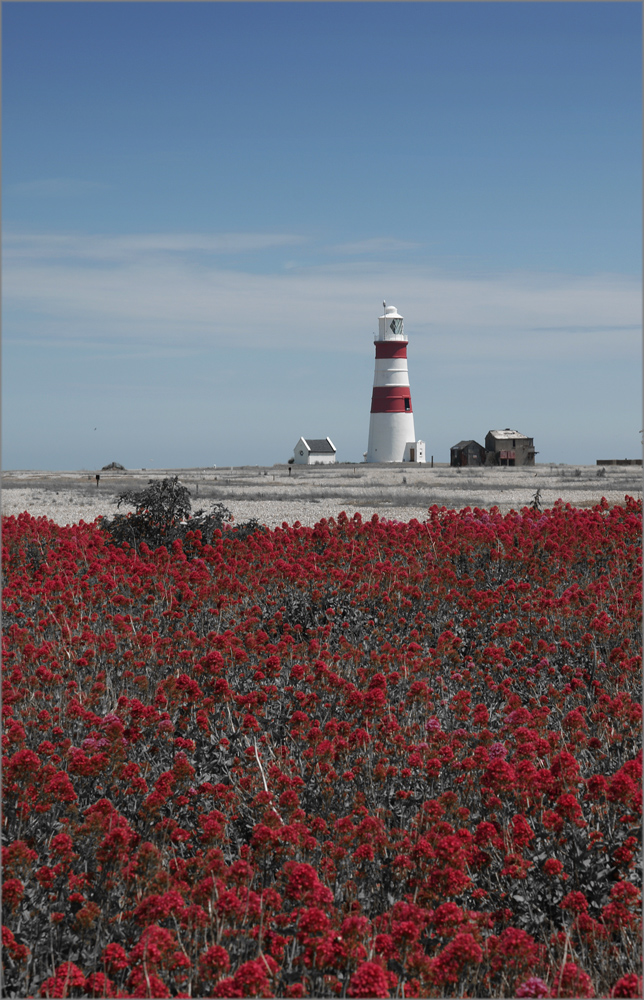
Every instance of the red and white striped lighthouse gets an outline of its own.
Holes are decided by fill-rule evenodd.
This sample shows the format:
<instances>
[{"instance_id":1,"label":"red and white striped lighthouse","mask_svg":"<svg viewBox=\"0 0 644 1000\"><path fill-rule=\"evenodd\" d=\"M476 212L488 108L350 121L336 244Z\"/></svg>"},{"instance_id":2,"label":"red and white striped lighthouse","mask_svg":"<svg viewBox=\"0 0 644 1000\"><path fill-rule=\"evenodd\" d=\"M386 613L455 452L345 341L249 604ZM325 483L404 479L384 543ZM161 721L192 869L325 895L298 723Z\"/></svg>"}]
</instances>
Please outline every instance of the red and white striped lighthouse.
<instances>
[{"instance_id":1,"label":"red and white striped lighthouse","mask_svg":"<svg viewBox=\"0 0 644 1000\"><path fill-rule=\"evenodd\" d=\"M375 340L375 367L370 420L368 445L366 462L410 462L421 463L425 461L424 442L415 440L414 420L412 408L407 359L407 339L403 331L403 318L394 306L388 306L383 302L384 315L379 318L379 333Z\"/></svg>"}]
</instances>

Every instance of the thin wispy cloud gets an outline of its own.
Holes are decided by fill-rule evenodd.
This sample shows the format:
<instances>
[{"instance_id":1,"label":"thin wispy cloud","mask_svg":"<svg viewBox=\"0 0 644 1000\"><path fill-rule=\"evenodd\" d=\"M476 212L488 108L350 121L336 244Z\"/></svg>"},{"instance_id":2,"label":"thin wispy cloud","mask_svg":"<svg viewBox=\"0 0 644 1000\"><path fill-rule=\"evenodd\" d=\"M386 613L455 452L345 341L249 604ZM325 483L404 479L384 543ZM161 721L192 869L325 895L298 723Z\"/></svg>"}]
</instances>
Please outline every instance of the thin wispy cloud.
<instances>
[{"instance_id":1,"label":"thin wispy cloud","mask_svg":"<svg viewBox=\"0 0 644 1000\"><path fill-rule=\"evenodd\" d=\"M8 238L5 245L5 313L22 316L18 327L14 322L9 337L106 343L137 349L153 344L161 351L179 343L188 351L219 343L250 349L313 349L332 352L362 352L376 326L383 297L402 310L415 353L448 358L487 358L491 357L573 359L581 351L585 357L639 357L641 313L640 282L621 275L566 276L522 273L481 276L443 275L423 265L362 264L359 270L334 264L268 274L194 257L195 252L215 253L225 246L251 249L305 242L305 237L289 234L184 234L84 236L62 234L21 235Z\"/></svg>"},{"instance_id":2,"label":"thin wispy cloud","mask_svg":"<svg viewBox=\"0 0 644 1000\"><path fill-rule=\"evenodd\" d=\"M88 261L112 260L123 263L132 258L142 260L156 255L221 254L245 253L296 245L307 242L305 238L295 234L273 233L226 233L212 234L190 233L154 233L111 235L75 234L24 234L8 233L4 240L3 255L6 261L22 258L35 262L45 259Z\"/></svg>"},{"instance_id":3,"label":"thin wispy cloud","mask_svg":"<svg viewBox=\"0 0 644 1000\"><path fill-rule=\"evenodd\" d=\"M535 333L542 333L547 332L551 333L592 334L610 332L627 332L638 331L642 328L640 323L628 324L610 326L606 324L598 326L594 325L587 326L581 325L572 325L557 327L534 327L528 332Z\"/></svg>"},{"instance_id":4,"label":"thin wispy cloud","mask_svg":"<svg viewBox=\"0 0 644 1000\"><path fill-rule=\"evenodd\" d=\"M336 254L353 255L378 255L394 253L421 248L422 244L418 242L401 240L387 237L377 237L359 241L338 244L331 248Z\"/></svg>"}]
</instances>

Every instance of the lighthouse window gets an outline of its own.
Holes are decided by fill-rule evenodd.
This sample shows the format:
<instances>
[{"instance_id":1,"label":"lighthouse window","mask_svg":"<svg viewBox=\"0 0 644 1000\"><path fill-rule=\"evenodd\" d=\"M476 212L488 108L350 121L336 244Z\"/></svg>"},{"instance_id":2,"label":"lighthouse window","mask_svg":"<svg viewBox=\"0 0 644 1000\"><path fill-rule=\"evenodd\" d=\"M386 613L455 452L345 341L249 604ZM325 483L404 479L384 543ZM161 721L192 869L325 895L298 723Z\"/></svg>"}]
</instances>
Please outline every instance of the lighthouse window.
<instances>
[{"instance_id":1,"label":"lighthouse window","mask_svg":"<svg viewBox=\"0 0 644 1000\"><path fill-rule=\"evenodd\" d=\"M404 403L405 411L409 411L410 409L410 400L409 396L404 398Z\"/></svg>"},{"instance_id":2,"label":"lighthouse window","mask_svg":"<svg viewBox=\"0 0 644 1000\"><path fill-rule=\"evenodd\" d=\"M390 328L392 332L395 336L402 334L402 318L398 318L392 320L390 324Z\"/></svg>"}]
</instances>

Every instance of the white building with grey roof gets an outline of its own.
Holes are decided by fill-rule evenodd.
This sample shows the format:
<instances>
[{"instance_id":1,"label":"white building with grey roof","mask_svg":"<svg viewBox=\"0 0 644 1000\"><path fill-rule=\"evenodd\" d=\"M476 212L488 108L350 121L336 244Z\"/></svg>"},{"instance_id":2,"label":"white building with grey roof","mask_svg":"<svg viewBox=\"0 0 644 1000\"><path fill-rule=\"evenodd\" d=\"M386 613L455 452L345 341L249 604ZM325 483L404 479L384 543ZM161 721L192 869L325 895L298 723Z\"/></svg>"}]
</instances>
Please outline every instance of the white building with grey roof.
<instances>
[{"instance_id":1,"label":"white building with grey roof","mask_svg":"<svg viewBox=\"0 0 644 1000\"><path fill-rule=\"evenodd\" d=\"M336 449L329 437L322 439L314 439L301 437L297 443L294 450L294 464L318 465L319 464L333 464L336 460Z\"/></svg>"}]
</instances>

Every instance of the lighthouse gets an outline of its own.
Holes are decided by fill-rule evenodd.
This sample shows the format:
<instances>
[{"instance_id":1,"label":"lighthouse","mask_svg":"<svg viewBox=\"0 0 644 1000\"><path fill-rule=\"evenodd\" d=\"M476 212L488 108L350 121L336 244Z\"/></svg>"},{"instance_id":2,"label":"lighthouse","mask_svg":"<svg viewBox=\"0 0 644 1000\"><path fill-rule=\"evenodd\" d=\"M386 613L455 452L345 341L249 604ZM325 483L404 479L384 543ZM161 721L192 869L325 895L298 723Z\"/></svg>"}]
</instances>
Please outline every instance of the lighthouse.
<instances>
[{"instance_id":1,"label":"lighthouse","mask_svg":"<svg viewBox=\"0 0 644 1000\"><path fill-rule=\"evenodd\" d=\"M423 463L425 459L425 442L415 439L414 419L412 408L407 359L407 339L403 330L403 318L394 306L388 306L383 302L384 314L379 317L379 331L375 339L375 367L366 462L402 462Z\"/></svg>"}]
</instances>

